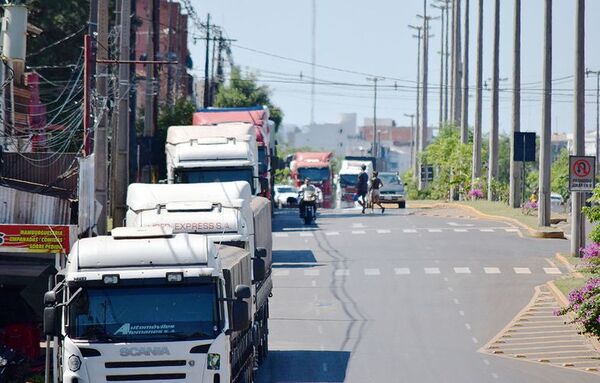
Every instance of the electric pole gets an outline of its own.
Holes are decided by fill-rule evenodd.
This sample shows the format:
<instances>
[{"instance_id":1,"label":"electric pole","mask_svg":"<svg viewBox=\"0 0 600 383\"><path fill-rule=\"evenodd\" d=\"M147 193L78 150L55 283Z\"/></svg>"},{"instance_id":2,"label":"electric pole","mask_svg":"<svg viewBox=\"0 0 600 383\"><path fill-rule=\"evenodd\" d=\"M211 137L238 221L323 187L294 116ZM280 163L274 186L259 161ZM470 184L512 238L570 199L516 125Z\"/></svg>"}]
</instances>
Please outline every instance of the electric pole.
<instances>
[{"instance_id":1,"label":"electric pole","mask_svg":"<svg viewBox=\"0 0 600 383\"><path fill-rule=\"evenodd\" d=\"M415 140L415 131L414 120L415 114L410 114L404 113L404 117L409 117L411 120L411 134L410 159L410 168L413 169L414 167L414 162Z\"/></svg>"},{"instance_id":2,"label":"electric pole","mask_svg":"<svg viewBox=\"0 0 600 383\"><path fill-rule=\"evenodd\" d=\"M545 0L545 13L544 24L545 28L544 39L544 65L543 69L544 85L542 113L543 117L540 142L539 181L538 214L538 226L550 226L550 196L551 190L550 186L551 180L551 107L552 85L552 0Z\"/></svg>"},{"instance_id":3,"label":"electric pole","mask_svg":"<svg viewBox=\"0 0 600 383\"><path fill-rule=\"evenodd\" d=\"M311 30L312 38L311 64L311 100L310 121L311 125L315 125L315 79L316 49L316 0L312 0L312 26Z\"/></svg>"},{"instance_id":4,"label":"electric pole","mask_svg":"<svg viewBox=\"0 0 600 383\"><path fill-rule=\"evenodd\" d=\"M107 89L107 79L108 73L106 64L96 63L96 90L97 94L96 113L98 120L95 124L94 145L95 198L101 208L99 214L96 218L96 231L98 235L104 235L107 231L107 220L108 198L107 194L108 182L108 141L107 134L108 112L109 111ZM108 57L108 37L109 23L108 14L109 0L97 0L97 39L96 60L106 60Z\"/></svg>"},{"instance_id":5,"label":"electric pole","mask_svg":"<svg viewBox=\"0 0 600 383\"><path fill-rule=\"evenodd\" d=\"M429 30L429 23L433 18L427 15L427 0L424 0L424 10L423 15L416 15L423 19L423 60L422 65L423 69L422 76L422 86L423 90L421 95L422 99L421 109L421 120L419 136L419 140L417 144L417 152L420 153L425 149L427 143L428 131L428 64L429 38L431 37L428 32ZM419 182L420 189L424 186Z\"/></svg>"},{"instance_id":6,"label":"electric pole","mask_svg":"<svg viewBox=\"0 0 600 383\"><path fill-rule=\"evenodd\" d=\"M377 158L378 154L377 143L377 89L378 81L384 80L384 78L376 77L370 77L366 79L373 82L374 88L374 93L373 116L373 132L372 153L373 157Z\"/></svg>"},{"instance_id":7,"label":"electric pole","mask_svg":"<svg viewBox=\"0 0 600 383\"><path fill-rule=\"evenodd\" d=\"M453 94L454 122L460 124L462 120L461 112L462 102L462 97L461 88L462 84L461 63L461 0L454 0L455 4L454 14L455 12L454 33L455 48L453 52L454 56L453 58L454 62L454 73Z\"/></svg>"},{"instance_id":8,"label":"electric pole","mask_svg":"<svg viewBox=\"0 0 600 383\"><path fill-rule=\"evenodd\" d=\"M493 183L496 179L498 174L498 156L499 112L499 54L500 32L500 0L495 0L494 33L493 56L492 100L492 114L491 129L489 137L488 186L488 200L493 201L496 197L493 192Z\"/></svg>"},{"instance_id":9,"label":"electric pole","mask_svg":"<svg viewBox=\"0 0 600 383\"><path fill-rule=\"evenodd\" d=\"M462 99L461 128L461 141L463 144L467 144L469 131L468 125L469 89L469 27L470 19L469 15L470 9L470 0L465 0L465 10L464 33L464 49L463 54L462 88L463 92Z\"/></svg>"},{"instance_id":10,"label":"electric pole","mask_svg":"<svg viewBox=\"0 0 600 383\"><path fill-rule=\"evenodd\" d=\"M415 136L413 137L415 144L415 149L413 153L413 179L417 181L420 177L417 158L418 150L418 144L420 137L420 107L421 69L421 44L423 27L419 26L415 26L409 25L409 28L413 29L417 31L417 35L413 35L413 37L417 38L418 43L417 66L417 85L416 108L416 119L417 123L415 132Z\"/></svg>"},{"instance_id":11,"label":"electric pole","mask_svg":"<svg viewBox=\"0 0 600 383\"><path fill-rule=\"evenodd\" d=\"M444 59L447 53L444 49L445 27L445 22L447 22L445 16L445 10L447 9L447 5L441 4L432 4L432 7L440 10L441 14L441 39L440 43L441 47L440 52L440 73L439 96L439 126L440 130L443 126L444 120L444 97L443 99L444 91Z\"/></svg>"},{"instance_id":12,"label":"electric pole","mask_svg":"<svg viewBox=\"0 0 600 383\"><path fill-rule=\"evenodd\" d=\"M585 72L584 68L585 62L585 0L577 0L576 21L575 82L575 107L573 155L581 156L585 154ZM572 224L571 237L571 256L579 256L579 249L585 245L585 233L584 218L581 210L583 203L583 196L582 192L572 192L572 197L571 220Z\"/></svg>"},{"instance_id":13,"label":"electric pole","mask_svg":"<svg viewBox=\"0 0 600 383\"><path fill-rule=\"evenodd\" d=\"M481 157L482 135L482 93L483 89L482 85L483 53L483 0L478 0L477 42L476 65L476 88L475 115L473 141L472 181L474 183L477 178L481 177L482 160Z\"/></svg>"},{"instance_id":14,"label":"electric pole","mask_svg":"<svg viewBox=\"0 0 600 383\"><path fill-rule=\"evenodd\" d=\"M445 35L444 42L445 46L444 63L444 77L443 81L444 85L444 122L448 123L449 111L448 113L449 82L448 84L449 76L449 59L450 55L449 50L449 11L451 7L451 0L445 0Z\"/></svg>"},{"instance_id":15,"label":"electric pole","mask_svg":"<svg viewBox=\"0 0 600 383\"><path fill-rule=\"evenodd\" d=\"M113 140L112 161L113 165L112 188L112 207L113 227L119 227L123 226L127 208L126 203L126 194L129 181L129 127L130 99L129 95L130 87L130 64L125 62L130 61L130 37L131 3L129 0L122 0L120 12L120 52L119 57L124 63L119 63L118 121L116 131L113 136Z\"/></svg>"},{"instance_id":16,"label":"electric pole","mask_svg":"<svg viewBox=\"0 0 600 383\"><path fill-rule=\"evenodd\" d=\"M455 91L454 87L455 81L455 67L456 35L455 31L456 27L456 0L450 0L451 2L452 13L451 18L451 29L452 31L451 36L450 67L451 65L450 76L450 83L446 85L450 88L450 96L449 103L450 105L449 118L452 123L456 123L454 106L455 98Z\"/></svg>"},{"instance_id":17,"label":"electric pole","mask_svg":"<svg viewBox=\"0 0 600 383\"><path fill-rule=\"evenodd\" d=\"M204 70L205 74L204 83L204 97L203 104L204 108L210 107L209 100L210 95L209 82L209 58L210 36L210 27L211 29L210 20L210 14L207 15L206 36L205 61L205 66Z\"/></svg>"},{"instance_id":18,"label":"electric pole","mask_svg":"<svg viewBox=\"0 0 600 383\"><path fill-rule=\"evenodd\" d=\"M514 44L513 67L513 98L512 131L510 139L511 144L510 151L510 174L509 205L513 208L519 208L521 204L521 196L520 189L522 184L523 170L524 162L514 161L514 137L516 132L520 132L520 120L521 98L520 93L521 71L521 0L515 0L514 5Z\"/></svg>"},{"instance_id":19,"label":"electric pole","mask_svg":"<svg viewBox=\"0 0 600 383\"><path fill-rule=\"evenodd\" d=\"M164 59L171 61L172 41L172 22L173 24L172 11L173 6L172 0L168 0L167 6L168 14L168 20L167 47L167 57ZM166 104L167 107L171 107L173 104L173 74L172 65L168 65L167 70L167 81Z\"/></svg>"}]
</instances>

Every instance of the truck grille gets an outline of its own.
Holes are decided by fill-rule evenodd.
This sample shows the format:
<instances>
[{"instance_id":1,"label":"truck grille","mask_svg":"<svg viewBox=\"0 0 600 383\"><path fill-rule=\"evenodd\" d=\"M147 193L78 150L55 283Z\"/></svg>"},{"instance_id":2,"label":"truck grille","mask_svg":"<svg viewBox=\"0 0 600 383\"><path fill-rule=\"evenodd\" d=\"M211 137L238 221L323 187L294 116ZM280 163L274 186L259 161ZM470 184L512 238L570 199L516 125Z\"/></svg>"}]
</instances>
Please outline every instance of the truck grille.
<instances>
[{"instance_id":1,"label":"truck grille","mask_svg":"<svg viewBox=\"0 0 600 383\"><path fill-rule=\"evenodd\" d=\"M164 374L147 374L125 375L110 375L106 376L106 381L154 381L177 380L181 380L186 379L186 373L166 373Z\"/></svg>"},{"instance_id":2,"label":"truck grille","mask_svg":"<svg viewBox=\"0 0 600 383\"><path fill-rule=\"evenodd\" d=\"M145 361L123 362L109 362L105 363L105 368L127 368L150 367L162 367L183 366L187 365L185 360L173 360L171 361Z\"/></svg>"}]
</instances>

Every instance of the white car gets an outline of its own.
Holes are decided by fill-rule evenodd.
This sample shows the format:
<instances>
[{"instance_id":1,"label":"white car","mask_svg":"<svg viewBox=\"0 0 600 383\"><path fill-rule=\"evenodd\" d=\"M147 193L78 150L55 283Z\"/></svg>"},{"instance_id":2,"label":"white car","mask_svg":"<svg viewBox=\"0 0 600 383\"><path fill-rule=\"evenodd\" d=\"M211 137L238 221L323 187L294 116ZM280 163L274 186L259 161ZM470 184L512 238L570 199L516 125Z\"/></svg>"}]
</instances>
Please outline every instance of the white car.
<instances>
[{"instance_id":1,"label":"white car","mask_svg":"<svg viewBox=\"0 0 600 383\"><path fill-rule=\"evenodd\" d=\"M298 190L296 187L289 185L275 185L274 188L275 193L274 194L274 200L277 207L281 208L285 206L291 207L293 206L297 206L298 202Z\"/></svg>"}]
</instances>

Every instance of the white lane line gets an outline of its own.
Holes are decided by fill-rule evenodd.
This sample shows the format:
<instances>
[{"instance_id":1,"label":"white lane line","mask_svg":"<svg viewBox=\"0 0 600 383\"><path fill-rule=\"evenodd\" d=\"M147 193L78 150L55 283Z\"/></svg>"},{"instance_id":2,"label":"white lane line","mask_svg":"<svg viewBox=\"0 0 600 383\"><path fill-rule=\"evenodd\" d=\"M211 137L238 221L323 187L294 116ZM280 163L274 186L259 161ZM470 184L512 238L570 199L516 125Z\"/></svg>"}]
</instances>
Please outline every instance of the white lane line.
<instances>
[{"instance_id":1,"label":"white lane line","mask_svg":"<svg viewBox=\"0 0 600 383\"><path fill-rule=\"evenodd\" d=\"M364 269L364 274L367 276L375 276L380 275L380 270L377 268L372 268L368 269Z\"/></svg>"},{"instance_id":2,"label":"white lane line","mask_svg":"<svg viewBox=\"0 0 600 383\"><path fill-rule=\"evenodd\" d=\"M425 275L426 274L440 274L440 269L438 268L432 267L434 268L424 268Z\"/></svg>"},{"instance_id":3,"label":"white lane line","mask_svg":"<svg viewBox=\"0 0 600 383\"><path fill-rule=\"evenodd\" d=\"M470 331L471 329L471 325L469 323L465 323L465 328Z\"/></svg>"},{"instance_id":4,"label":"white lane line","mask_svg":"<svg viewBox=\"0 0 600 383\"><path fill-rule=\"evenodd\" d=\"M448 287L448 291L450 292L454 292L454 289L452 287Z\"/></svg>"},{"instance_id":5,"label":"white lane line","mask_svg":"<svg viewBox=\"0 0 600 383\"><path fill-rule=\"evenodd\" d=\"M562 272L557 268L553 267L551 268L543 268L545 273L547 274L551 274L555 275L562 274Z\"/></svg>"},{"instance_id":6,"label":"white lane line","mask_svg":"<svg viewBox=\"0 0 600 383\"><path fill-rule=\"evenodd\" d=\"M455 229L452 231L457 232L461 232L465 233L469 231L466 229Z\"/></svg>"},{"instance_id":7,"label":"white lane line","mask_svg":"<svg viewBox=\"0 0 600 383\"><path fill-rule=\"evenodd\" d=\"M313 287L317 286L316 285L316 281L312 280L314 281L311 281L312 288Z\"/></svg>"},{"instance_id":8,"label":"white lane line","mask_svg":"<svg viewBox=\"0 0 600 383\"><path fill-rule=\"evenodd\" d=\"M346 269L337 269L339 270L335 270L335 276L349 276L350 274L350 270Z\"/></svg>"},{"instance_id":9,"label":"white lane line","mask_svg":"<svg viewBox=\"0 0 600 383\"><path fill-rule=\"evenodd\" d=\"M494 230L492 229L479 229L480 232L488 232L486 233L494 232Z\"/></svg>"},{"instance_id":10,"label":"white lane line","mask_svg":"<svg viewBox=\"0 0 600 383\"><path fill-rule=\"evenodd\" d=\"M531 270L529 268L523 267L514 267L514 272L517 274L531 274Z\"/></svg>"},{"instance_id":11,"label":"white lane line","mask_svg":"<svg viewBox=\"0 0 600 383\"><path fill-rule=\"evenodd\" d=\"M494 373L491 374L494 379L498 379L499 378L498 374Z\"/></svg>"},{"instance_id":12,"label":"white lane line","mask_svg":"<svg viewBox=\"0 0 600 383\"><path fill-rule=\"evenodd\" d=\"M475 344L479 343L478 339L476 337L472 337L472 340L474 344Z\"/></svg>"},{"instance_id":13,"label":"white lane line","mask_svg":"<svg viewBox=\"0 0 600 383\"><path fill-rule=\"evenodd\" d=\"M396 275L406 275L410 274L410 269L408 268L395 268L394 271Z\"/></svg>"},{"instance_id":14,"label":"white lane line","mask_svg":"<svg viewBox=\"0 0 600 383\"><path fill-rule=\"evenodd\" d=\"M377 232L379 234L387 234L391 233L391 230L385 229L378 229Z\"/></svg>"},{"instance_id":15,"label":"white lane line","mask_svg":"<svg viewBox=\"0 0 600 383\"><path fill-rule=\"evenodd\" d=\"M323 329L321 325L320 325L317 327L319 334L323 334Z\"/></svg>"},{"instance_id":16,"label":"white lane line","mask_svg":"<svg viewBox=\"0 0 600 383\"><path fill-rule=\"evenodd\" d=\"M445 277L443 278L445 282L449 282L449 278L447 277Z\"/></svg>"},{"instance_id":17,"label":"white lane line","mask_svg":"<svg viewBox=\"0 0 600 383\"><path fill-rule=\"evenodd\" d=\"M505 228L504 230L507 232L519 232L520 230L516 228Z\"/></svg>"},{"instance_id":18,"label":"white lane line","mask_svg":"<svg viewBox=\"0 0 600 383\"><path fill-rule=\"evenodd\" d=\"M455 305L459 305L460 303L458 299L456 298L454 298L453 301Z\"/></svg>"},{"instance_id":19,"label":"white lane line","mask_svg":"<svg viewBox=\"0 0 600 383\"><path fill-rule=\"evenodd\" d=\"M441 229L428 229L428 232L431 233L440 233L444 231Z\"/></svg>"},{"instance_id":20,"label":"white lane line","mask_svg":"<svg viewBox=\"0 0 600 383\"><path fill-rule=\"evenodd\" d=\"M319 276L320 274L320 270L316 269L305 269L304 271L304 275L307 276Z\"/></svg>"},{"instance_id":21,"label":"white lane line","mask_svg":"<svg viewBox=\"0 0 600 383\"><path fill-rule=\"evenodd\" d=\"M287 233L281 233L277 232L272 234L274 235L272 236L279 238L289 237Z\"/></svg>"},{"instance_id":22,"label":"white lane line","mask_svg":"<svg viewBox=\"0 0 600 383\"><path fill-rule=\"evenodd\" d=\"M417 230L415 229L403 229L403 232L406 233L417 233Z\"/></svg>"},{"instance_id":23,"label":"white lane line","mask_svg":"<svg viewBox=\"0 0 600 383\"><path fill-rule=\"evenodd\" d=\"M314 234L311 232L301 232L300 235L300 237L314 237Z\"/></svg>"},{"instance_id":24,"label":"white lane line","mask_svg":"<svg viewBox=\"0 0 600 383\"><path fill-rule=\"evenodd\" d=\"M339 232L325 232L325 235L328 236L336 236L340 234Z\"/></svg>"},{"instance_id":25,"label":"white lane line","mask_svg":"<svg viewBox=\"0 0 600 383\"><path fill-rule=\"evenodd\" d=\"M367 233L363 230L354 230L353 229L352 234L357 235L365 234Z\"/></svg>"},{"instance_id":26,"label":"white lane line","mask_svg":"<svg viewBox=\"0 0 600 383\"><path fill-rule=\"evenodd\" d=\"M353 223L352 226L354 228L363 228L366 226L362 223Z\"/></svg>"},{"instance_id":27,"label":"white lane line","mask_svg":"<svg viewBox=\"0 0 600 383\"><path fill-rule=\"evenodd\" d=\"M277 270L277 269L273 271L274 276L289 276L290 274L290 270Z\"/></svg>"},{"instance_id":28,"label":"white lane line","mask_svg":"<svg viewBox=\"0 0 600 383\"><path fill-rule=\"evenodd\" d=\"M489 360L488 359L484 359L483 362L484 364L489 366L490 364Z\"/></svg>"},{"instance_id":29,"label":"white lane line","mask_svg":"<svg viewBox=\"0 0 600 383\"><path fill-rule=\"evenodd\" d=\"M495 267L484 267L484 272L487 274L500 274L501 272L499 268Z\"/></svg>"},{"instance_id":30,"label":"white lane line","mask_svg":"<svg viewBox=\"0 0 600 383\"><path fill-rule=\"evenodd\" d=\"M460 316L465 316L465 312L462 310L460 310L459 313Z\"/></svg>"},{"instance_id":31,"label":"white lane line","mask_svg":"<svg viewBox=\"0 0 600 383\"><path fill-rule=\"evenodd\" d=\"M470 274L471 272L470 268L468 267L454 267L454 272L458 274Z\"/></svg>"}]
</instances>

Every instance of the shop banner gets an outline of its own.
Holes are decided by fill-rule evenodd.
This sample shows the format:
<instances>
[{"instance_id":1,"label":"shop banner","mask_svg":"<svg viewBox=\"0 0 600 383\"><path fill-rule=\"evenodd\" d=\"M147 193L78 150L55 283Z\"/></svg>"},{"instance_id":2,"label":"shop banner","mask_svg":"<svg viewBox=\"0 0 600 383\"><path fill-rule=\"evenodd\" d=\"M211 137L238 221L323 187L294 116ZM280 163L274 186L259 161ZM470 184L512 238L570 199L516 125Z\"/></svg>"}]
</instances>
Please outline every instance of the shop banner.
<instances>
[{"instance_id":1,"label":"shop banner","mask_svg":"<svg viewBox=\"0 0 600 383\"><path fill-rule=\"evenodd\" d=\"M0 224L0 252L49 253L69 253L71 242L76 226L68 225L35 225L13 224Z\"/></svg>"}]
</instances>

